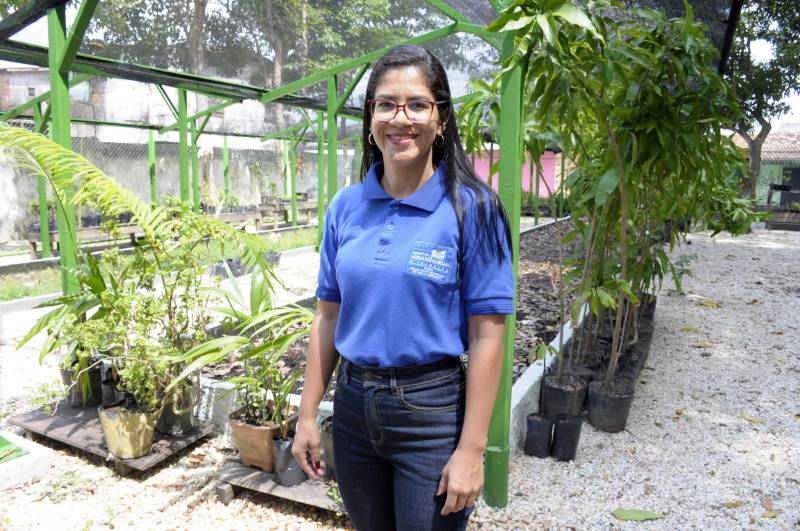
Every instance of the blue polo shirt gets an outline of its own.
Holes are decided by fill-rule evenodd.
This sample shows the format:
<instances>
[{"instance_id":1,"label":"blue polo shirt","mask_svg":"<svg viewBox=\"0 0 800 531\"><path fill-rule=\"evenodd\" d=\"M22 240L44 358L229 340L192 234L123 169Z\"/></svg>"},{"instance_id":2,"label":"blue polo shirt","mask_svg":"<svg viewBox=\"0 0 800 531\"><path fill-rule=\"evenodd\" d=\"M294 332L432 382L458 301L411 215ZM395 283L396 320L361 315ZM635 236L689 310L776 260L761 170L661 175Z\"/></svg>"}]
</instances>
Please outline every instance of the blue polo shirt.
<instances>
[{"instance_id":1,"label":"blue polo shirt","mask_svg":"<svg viewBox=\"0 0 800 531\"><path fill-rule=\"evenodd\" d=\"M339 353L351 362L365 366L397 367L434 362L447 356L458 356L467 350L467 316L479 314L510 314L514 312L514 281L510 247L499 219L497 223L501 239L506 244L505 259L501 262L495 257L484 258L478 250L475 198L473 192L463 192L465 204L463 274L458 276L459 231L455 209L445 193L444 164L440 164L432 177L410 197L395 200L382 189L379 178L383 171L383 163L379 162L371 167L363 183L343 188L331 201L326 214L316 295L320 300L341 303L334 342Z\"/></svg>"}]
</instances>

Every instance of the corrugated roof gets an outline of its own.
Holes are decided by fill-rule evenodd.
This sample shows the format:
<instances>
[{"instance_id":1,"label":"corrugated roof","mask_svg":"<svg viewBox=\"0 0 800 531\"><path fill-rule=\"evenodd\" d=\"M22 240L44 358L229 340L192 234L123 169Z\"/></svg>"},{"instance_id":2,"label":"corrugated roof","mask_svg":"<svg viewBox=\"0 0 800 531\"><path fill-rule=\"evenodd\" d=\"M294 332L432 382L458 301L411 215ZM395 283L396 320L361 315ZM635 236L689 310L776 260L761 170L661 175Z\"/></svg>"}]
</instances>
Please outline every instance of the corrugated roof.
<instances>
[{"instance_id":1,"label":"corrugated roof","mask_svg":"<svg viewBox=\"0 0 800 531\"><path fill-rule=\"evenodd\" d=\"M800 131L779 131L777 132L771 132L767 137L762 147L761 160L796 160L800 161Z\"/></svg>"}]
</instances>

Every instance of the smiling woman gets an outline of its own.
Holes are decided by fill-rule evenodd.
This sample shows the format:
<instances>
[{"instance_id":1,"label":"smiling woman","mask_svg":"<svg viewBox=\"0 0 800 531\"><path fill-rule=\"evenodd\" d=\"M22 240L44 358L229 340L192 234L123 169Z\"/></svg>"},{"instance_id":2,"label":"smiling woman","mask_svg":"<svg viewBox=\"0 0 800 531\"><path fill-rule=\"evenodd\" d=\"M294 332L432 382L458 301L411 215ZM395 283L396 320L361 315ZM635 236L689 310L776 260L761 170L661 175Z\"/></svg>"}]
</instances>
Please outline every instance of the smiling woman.
<instances>
[{"instance_id":1,"label":"smiling woman","mask_svg":"<svg viewBox=\"0 0 800 531\"><path fill-rule=\"evenodd\" d=\"M334 405L333 440L336 476L344 504L357 529L464 529L483 484L483 455L502 362L503 315L513 313L514 287L508 221L496 194L475 176L464 154L457 131L447 78L440 62L429 51L412 45L393 48L375 64L367 87L363 137L362 183L342 190L331 202L326 215L317 293L319 302L310 337L307 367L293 454L312 479L321 477L326 466L320 457L320 434L315 422L317 408L340 356ZM469 350L468 371L461 365L460 356Z\"/></svg>"}]
</instances>

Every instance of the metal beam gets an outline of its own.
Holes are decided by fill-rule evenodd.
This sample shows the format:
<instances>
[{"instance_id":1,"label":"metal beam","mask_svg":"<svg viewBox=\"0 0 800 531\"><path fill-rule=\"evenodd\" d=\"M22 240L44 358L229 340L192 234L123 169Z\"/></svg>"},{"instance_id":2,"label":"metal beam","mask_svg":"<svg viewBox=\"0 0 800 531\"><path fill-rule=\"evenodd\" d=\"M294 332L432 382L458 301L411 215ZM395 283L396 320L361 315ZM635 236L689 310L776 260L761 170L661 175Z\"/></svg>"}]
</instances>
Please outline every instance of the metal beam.
<instances>
[{"instance_id":1,"label":"metal beam","mask_svg":"<svg viewBox=\"0 0 800 531\"><path fill-rule=\"evenodd\" d=\"M335 111L337 115L341 109L344 105L350 96L357 85L363 77L368 68L370 67L371 63L366 63L360 67L355 76L349 83L340 99Z\"/></svg>"},{"instance_id":2,"label":"metal beam","mask_svg":"<svg viewBox=\"0 0 800 531\"><path fill-rule=\"evenodd\" d=\"M171 99L166 93L162 85L156 84L156 88L165 103L177 121L178 118L178 112L174 104ZM177 128L177 123L176 121L175 128ZM162 133L165 131L161 131Z\"/></svg>"},{"instance_id":3,"label":"metal beam","mask_svg":"<svg viewBox=\"0 0 800 531\"><path fill-rule=\"evenodd\" d=\"M331 75L327 80L327 102L329 110L327 114L327 199L329 204L337 191L338 185L337 137L337 126L335 109L338 103L337 96L337 82L336 75Z\"/></svg>"},{"instance_id":4,"label":"metal beam","mask_svg":"<svg viewBox=\"0 0 800 531\"><path fill-rule=\"evenodd\" d=\"M501 81L500 158L500 171L499 194L509 219L512 238L512 257L515 280L518 271L522 151L522 66L517 63L503 73ZM513 366L515 347L515 314L506 315L504 338L504 355L499 387L490 424L488 444L486 450L485 470L486 486L484 497L488 505L495 507L505 507L508 503L509 442L510 408ZM502 61L514 54L514 32L506 32L503 36Z\"/></svg>"},{"instance_id":5,"label":"metal beam","mask_svg":"<svg viewBox=\"0 0 800 531\"><path fill-rule=\"evenodd\" d=\"M53 8L57 6L66 4L68 0L31 0L26 4L0 22L0 41L6 40L23 29L42 17L46 15L48 9Z\"/></svg>"},{"instance_id":6,"label":"metal beam","mask_svg":"<svg viewBox=\"0 0 800 531\"><path fill-rule=\"evenodd\" d=\"M51 108L52 119L50 127L50 134L53 141L68 149L72 150L70 116L69 85L68 77L58 71L58 61L66 44L66 25L64 4L48 11L48 37ZM56 207L63 294L78 293L79 283L74 271L77 264L76 252L77 248L76 219L72 201L73 191L71 186L66 186L60 194L56 194Z\"/></svg>"},{"instance_id":7,"label":"metal beam","mask_svg":"<svg viewBox=\"0 0 800 531\"><path fill-rule=\"evenodd\" d=\"M202 134L204 134L207 125L211 117L210 113L209 115L206 115L203 121L199 127L197 127L196 134L193 138L193 141L196 142ZM193 123L196 123L196 120L192 120Z\"/></svg>"},{"instance_id":8,"label":"metal beam","mask_svg":"<svg viewBox=\"0 0 800 531\"><path fill-rule=\"evenodd\" d=\"M51 240L49 226L49 210L47 192L47 184L45 175L40 172L37 176L37 184L38 208L40 224L40 239L42 246L42 258L52 257ZM40 105L37 104L34 108L34 119L35 131L40 134L44 131L46 124ZM49 115L49 106L47 112Z\"/></svg>"},{"instance_id":9,"label":"metal beam","mask_svg":"<svg viewBox=\"0 0 800 531\"><path fill-rule=\"evenodd\" d=\"M72 27L64 49L58 61L60 74L67 75L83 40L84 36L99 0L83 0L80 7Z\"/></svg>"},{"instance_id":10,"label":"metal beam","mask_svg":"<svg viewBox=\"0 0 800 531\"><path fill-rule=\"evenodd\" d=\"M180 190L181 201L188 202L190 198L189 195L190 191L189 184L188 136L187 109L187 95L185 89L179 89L178 93L179 153L179 168Z\"/></svg>"},{"instance_id":11,"label":"metal beam","mask_svg":"<svg viewBox=\"0 0 800 531\"><path fill-rule=\"evenodd\" d=\"M271 91L261 97L262 104L274 101L311 85L325 81L338 74L349 71L366 63L373 63L396 45L392 45L360 56L293 82L289 83ZM411 39L398 44L419 44L454 34L458 32L458 24L453 24ZM334 109L337 102L332 106L329 99L327 112L330 114Z\"/></svg>"},{"instance_id":12,"label":"metal beam","mask_svg":"<svg viewBox=\"0 0 800 531\"><path fill-rule=\"evenodd\" d=\"M0 116L0 121L7 121L20 115L24 111L32 108L42 102L49 102L51 93L48 91L24 103L4 112ZM95 76L81 74L72 78L69 82L69 88L73 87Z\"/></svg>"},{"instance_id":13,"label":"metal beam","mask_svg":"<svg viewBox=\"0 0 800 531\"><path fill-rule=\"evenodd\" d=\"M258 100L271 93L269 89L178 72L148 66L144 66L87 54L78 53L71 67L71 71L98 76L132 80L137 82L166 85L211 96L239 100L249 99ZM27 64L48 67L47 48L13 41L0 42L0 59ZM326 108L324 102L287 93L272 99L291 106L322 110ZM361 109L345 107L341 112L360 116Z\"/></svg>"},{"instance_id":14,"label":"metal beam","mask_svg":"<svg viewBox=\"0 0 800 531\"><path fill-rule=\"evenodd\" d=\"M206 116L210 116L214 113L225 108L229 106L241 102L238 100L227 100L227 101L213 106L201 111L194 114L189 117L189 120L195 120L202 117ZM178 125L177 123L161 128L160 133L165 133L177 129Z\"/></svg>"}]
</instances>

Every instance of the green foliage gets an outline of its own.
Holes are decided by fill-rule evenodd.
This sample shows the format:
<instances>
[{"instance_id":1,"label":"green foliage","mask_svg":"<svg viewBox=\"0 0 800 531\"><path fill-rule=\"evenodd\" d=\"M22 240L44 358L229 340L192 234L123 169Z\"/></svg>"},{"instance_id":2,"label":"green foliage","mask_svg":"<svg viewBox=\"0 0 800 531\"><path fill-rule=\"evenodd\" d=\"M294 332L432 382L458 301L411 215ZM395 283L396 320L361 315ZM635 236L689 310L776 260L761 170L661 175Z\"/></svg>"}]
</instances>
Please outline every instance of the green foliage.
<instances>
[{"instance_id":1,"label":"green foliage","mask_svg":"<svg viewBox=\"0 0 800 531\"><path fill-rule=\"evenodd\" d=\"M171 381L185 370L178 355L203 345L210 320L210 294L202 287L203 263L196 249L210 239L235 249L259 275L261 295L271 292L274 274L263 257L267 249L263 239L235 229L213 218L193 213L188 204L172 199L157 207L144 203L82 157L37 134L0 123L0 145L8 149L21 169L46 176L54 186L58 200L64 201L64 188L77 187L73 202L91 207L112 219L124 212L130 212L145 236L134 249L133 255L123 260L116 249L106 250L99 259L84 253L75 272L81 287L77 293L60 297L43 305L54 308L37 321L18 346L44 331L46 338L40 356L66 349L70 367L76 361L82 368L97 349L112 360L119 386L138 405L150 410L158 408ZM102 227L112 235L119 229L112 220Z\"/></svg>"},{"instance_id":2,"label":"green foliage","mask_svg":"<svg viewBox=\"0 0 800 531\"><path fill-rule=\"evenodd\" d=\"M612 0L592 2L586 10L564 0L515 0L488 29L515 32L515 48L492 83L484 83L479 98L462 111L466 127L479 128L481 118L498 99L502 72L517 66L523 67L523 118L527 150L537 158L547 141L559 144L573 168L564 183L576 229L570 238L580 234L586 247L584 259L570 261L570 278L576 281L572 318L576 319L584 302L598 318L608 311L616 311L613 350L616 356L623 346L620 323L631 308L637 308L641 294L650 291L674 270L657 242L662 235L671 247L684 236L677 221L690 220L715 232L726 230L735 235L746 232L755 216L748 201L739 198L737 184L746 166L722 128L733 126L730 117L739 115L736 99L713 66L716 50L705 38L687 3L687 17L668 19L660 12L646 9L628 10ZM612 358L607 381L612 378L617 358Z\"/></svg>"}]
</instances>

